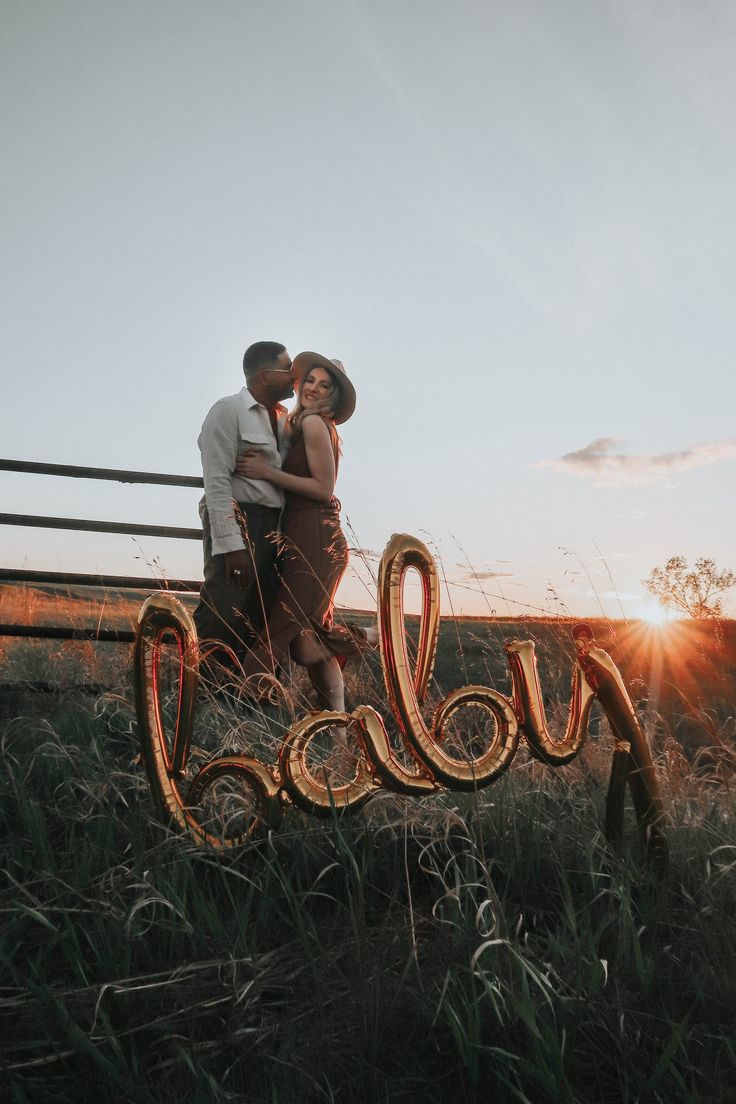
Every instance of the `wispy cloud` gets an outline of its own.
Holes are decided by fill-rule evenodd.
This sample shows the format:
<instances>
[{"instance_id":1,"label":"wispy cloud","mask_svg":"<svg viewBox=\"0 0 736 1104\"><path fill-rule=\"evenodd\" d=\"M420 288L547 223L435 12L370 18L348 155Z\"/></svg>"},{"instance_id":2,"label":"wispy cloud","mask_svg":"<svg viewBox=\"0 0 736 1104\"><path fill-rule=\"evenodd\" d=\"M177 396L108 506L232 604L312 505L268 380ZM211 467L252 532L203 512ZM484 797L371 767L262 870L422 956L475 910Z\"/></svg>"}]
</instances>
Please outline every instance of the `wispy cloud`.
<instances>
[{"instance_id":1,"label":"wispy cloud","mask_svg":"<svg viewBox=\"0 0 736 1104\"><path fill-rule=\"evenodd\" d=\"M469 581L474 580L480 582L498 578L509 578L513 576L513 572L501 572L486 570L488 571L468 571L459 578Z\"/></svg>"},{"instance_id":2,"label":"wispy cloud","mask_svg":"<svg viewBox=\"0 0 736 1104\"><path fill-rule=\"evenodd\" d=\"M515 565L523 562L518 560L498 559L495 559L489 562L501 565ZM455 562L455 567L463 569L467 569L469 565L467 558L464 562ZM491 570L489 567L487 570Z\"/></svg>"},{"instance_id":3,"label":"wispy cloud","mask_svg":"<svg viewBox=\"0 0 736 1104\"><path fill-rule=\"evenodd\" d=\"M736 438L695 446L675 452L640 455L627 455L615 449L622 443L618 438L598 438L579 450L568 453L559 458L543 460L532 466L539 467L548 467L586 477L596 477L603 485L634 484L658 481L671 477L673 473L713 464L736 457Z\"/></svg>"}]
</instances>

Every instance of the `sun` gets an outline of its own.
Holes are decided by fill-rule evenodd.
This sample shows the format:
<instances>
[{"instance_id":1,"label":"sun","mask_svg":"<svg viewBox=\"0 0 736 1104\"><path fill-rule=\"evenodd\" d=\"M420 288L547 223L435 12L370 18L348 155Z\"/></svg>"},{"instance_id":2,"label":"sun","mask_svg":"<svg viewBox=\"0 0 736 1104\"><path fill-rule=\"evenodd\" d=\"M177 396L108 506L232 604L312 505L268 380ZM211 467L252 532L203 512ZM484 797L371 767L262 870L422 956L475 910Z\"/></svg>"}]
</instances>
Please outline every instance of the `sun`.
<instances>
[{"instance_id":1,"label":"sun","mask_svg":"<svg viewBox=\"0 0 736 1104\"><path fill-rule=\"evenodd\" d=\"M646 622L649 626L658 628L667 626L676 621L682 620L683 615L676 612L658 602L653 601L643 601L636 609L634 616L640 620Z\"/></svg>"},{"instance_id":2,"label":"sun","mask_svg":"<svg viewBox=\"0 0 736 1104\"><path fill-rule=\"evenodd\" d=\"M669 611L663 606L656 603L643 605L639 613L639 617L653 627L657 627L665 625L669 620Z\"/></svg>"}]
</instances>

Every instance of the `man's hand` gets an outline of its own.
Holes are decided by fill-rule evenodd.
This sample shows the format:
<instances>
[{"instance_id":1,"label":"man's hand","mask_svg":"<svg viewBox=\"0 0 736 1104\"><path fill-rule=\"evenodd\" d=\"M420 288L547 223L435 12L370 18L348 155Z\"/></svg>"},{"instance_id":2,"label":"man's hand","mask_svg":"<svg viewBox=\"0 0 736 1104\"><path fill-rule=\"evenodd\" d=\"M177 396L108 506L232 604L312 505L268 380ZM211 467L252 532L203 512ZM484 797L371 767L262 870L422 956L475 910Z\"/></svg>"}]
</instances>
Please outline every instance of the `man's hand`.
<instances>
[{"instance_id":1,"label":"man's hand","mask_svg":"<svg viewBox=\"0 0 736 1104\"><path fill-rule=\"evenodd\" d=\"M269 481L275 469L258 451L252 450L248 450L244 455L238 458L235 468L235 473L240 476L251 479L259 479Z\"/></svg>"},{"instance_id":2,"label":"man's hand","mask_svg":"<svg viewBox=\"0 0 736 1104\"><path fill-rule=\"evenodd\" d=\"M233 584L237 585L240 589L244 589L251 569L251 560L245 548L225 553L224 554L224 563L225 585Z\"/></svg>"}]
</instances>

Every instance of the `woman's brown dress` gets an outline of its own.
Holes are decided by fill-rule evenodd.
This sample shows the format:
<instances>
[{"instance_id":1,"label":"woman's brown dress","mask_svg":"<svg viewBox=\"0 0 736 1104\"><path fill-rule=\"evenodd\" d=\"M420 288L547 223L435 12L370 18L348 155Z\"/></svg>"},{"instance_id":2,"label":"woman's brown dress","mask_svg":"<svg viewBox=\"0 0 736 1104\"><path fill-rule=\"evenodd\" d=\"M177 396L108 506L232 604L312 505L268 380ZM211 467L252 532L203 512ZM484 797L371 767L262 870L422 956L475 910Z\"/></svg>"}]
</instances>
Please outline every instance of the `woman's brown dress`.
<instances>
[{"instance_id":1,"label":"woman's brown dress","mask_svg":"<svg viewBox=\"0 0 736 1104\"><path fill-rule=\"evenodd\" d=\"M333 619L334 595L348 564L348 547L339 520L340 502L334 497L326 504L286 490L280 537L281 552L278 563L281 583L259 642L246 657L243 666L247 677L264 672L274 674L285 664L292 641L304 630L312 630L324 646L340 660L361 654L366 648L365 634L359 627L335 625ZM311 477L303 434L298 430L283 466L282 471L301 477Z\"/></svg>"}]
</instances>

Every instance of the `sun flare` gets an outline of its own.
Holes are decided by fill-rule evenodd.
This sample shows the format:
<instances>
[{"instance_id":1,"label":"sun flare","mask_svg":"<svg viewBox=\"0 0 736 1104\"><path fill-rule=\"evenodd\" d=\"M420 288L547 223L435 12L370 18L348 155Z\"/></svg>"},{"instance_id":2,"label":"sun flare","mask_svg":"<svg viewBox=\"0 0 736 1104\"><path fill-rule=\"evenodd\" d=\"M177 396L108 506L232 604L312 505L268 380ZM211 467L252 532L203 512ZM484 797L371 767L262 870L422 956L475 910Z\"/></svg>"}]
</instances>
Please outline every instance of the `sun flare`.
<instances>
[{"instance_id":1,"label":"sun flare","mask_svg":"<svg viewBox=\"0 0 736 1104\"><path fill-rule=\"evenodd\" d=\"M675 622L682 620L683 615L671 609L656 601L647 601L640 604L636 611L635 616L640 620L646 622L649 626L658 628L665 627Z\"/></svg>"}]
</instances>

